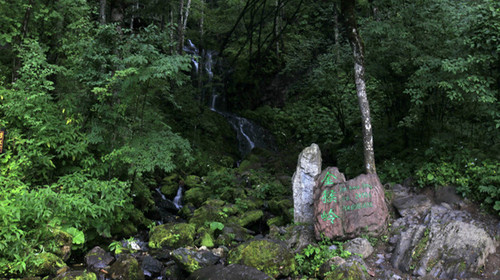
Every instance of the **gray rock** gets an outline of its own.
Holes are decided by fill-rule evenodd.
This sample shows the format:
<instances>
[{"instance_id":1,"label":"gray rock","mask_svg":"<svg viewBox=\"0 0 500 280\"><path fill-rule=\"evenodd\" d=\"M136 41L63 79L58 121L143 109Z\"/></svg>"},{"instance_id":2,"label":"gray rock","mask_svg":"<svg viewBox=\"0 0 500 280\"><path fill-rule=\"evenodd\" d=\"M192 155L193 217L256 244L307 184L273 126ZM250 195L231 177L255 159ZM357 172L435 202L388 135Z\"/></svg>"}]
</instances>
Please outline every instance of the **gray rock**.
<instances>
[{"instance_id":1,"label":"gray rock","mask_svg":"<svg viewBox=\"0 0 500 280\"><path fill-rule=\"evenodd\" d=\"M243 265L237 264L231 264L227 266L218 265L206 267L195 271L189 276L188 280L232 280L236 279L253 280L269 280L274 279L267 275L263 272L255 268Z\"/></svg>"},{"instance_id":2,"label":"gray rock","mask_svg":"<svg viewBox=\"0 0 500 280\"><path fill-rule=\"evenodd\" d=\"M344 250L351 252L353 254L359 254L364 259L371 255L373 253L374 249L368 240L364 238L356 238L349 241L345 244L344 245Z\"/></svg>"},{"instance_id":3,"label":"gray rock","mask_svg":"<svg viewBox=\"0 0 500 280\"><path fill-rule=\"evenodd\" d=\"M291 232L290 233L290 237L286 240L288 247L296 252L298 252L305 248L310 244L315 243L314 230L313 225L295 225L288 228Z\"/></svg>"},{"instance_id":4,"label":"gray rock","mask_svg":"<svg viewBox=\"0 0 500 280\"><path fill-rule=\"evenodd\" d=\"M417 195L413 196L409 195L409 196L398 197L393 200L393 205L398 211L400 215L404 217L410 215L417 216L415 215L424 214L430 209L432 204L430 200L424 195Z\"/></svg>"},{"instance_id":5,"label":"gray rock","mask_svg":"<svg viewBox=\"0 0 500 280\"><path fill-rule=\"evenodd\" d=\"M181 268L189 273L191 273L200 268L207 267L216 264L221 258L209 251L194 251L184 248L178 248L172 252L172 256L176 262Z\"/></svg>"},{"instance_id":6,"label":"gray rock","mask_svg":"<svg viewBox=\"0 0 500 280\"><path fill-rule=\"evenodd\" d=\"M160 275L164 267L162 263L154 258L148 255L143 258L141 266L145 276L151 277Z\"/></svg>"},{"instance_id":7,"label":"gray rock","mask_svg":"<svg viewBox=\"0 0 500 280\"><path fill-rule=\"evenodd\" d=\"M97 272L101 269L108 267L115 259L111 255L111 254L105 251L105 250L98 246L96 246L90 251L85 255L84 259L87 266L87 267L90 271Z\"/></svg>"},{"instance_id":8,"label":"gray rock","mask_svg":"<svg viewBox=\"0 0 500 280\"><path fill-rule=\"evenodd\" d=\"M391 259L392 266L404 272L410 272L421 277L429 277L433 279L444 279L463 278L477 272L479 268L485 265L486 258L495 251L495 243L479 222L472 220L468 214L462 211L456 211L450 210L440 205L432 207L422 224L410 225L402 231ZM404 220L405 217L398 220L398 224L402 224L399 220Z\"/></svg>"},{"instance_id":9,"label":"gray rock","mask_svg":"<svg viewBox=\"0 0 500 280\"><path fill-rule=\"evenodd\" d=\"M321 173L321 152L317 144L312 144L311 146L304 149L300 154L298 159L297 168L292 178L293 188L294 210L294 222L299 223L313 223L313 191L315 184L315 177Z\"/></svg>"}]
</instances>

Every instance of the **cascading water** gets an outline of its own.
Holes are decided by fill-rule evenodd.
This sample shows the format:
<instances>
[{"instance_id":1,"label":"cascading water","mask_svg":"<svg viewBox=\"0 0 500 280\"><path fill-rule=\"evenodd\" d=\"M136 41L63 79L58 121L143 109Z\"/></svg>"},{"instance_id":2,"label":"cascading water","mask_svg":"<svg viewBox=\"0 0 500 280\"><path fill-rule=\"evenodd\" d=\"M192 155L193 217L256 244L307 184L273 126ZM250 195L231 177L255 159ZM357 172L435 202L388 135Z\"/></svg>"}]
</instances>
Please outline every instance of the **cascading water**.
<instances>
[{"instance_id":1,"label":"cascading water","mask_svg":"<svg viewBox=\"0 0 500 280\"><path fill-rule=\"evenodd\" d=\"M181 209L183 207L182 204L182 194L183 190L182 186L179 186L177 193L173 201L173 202L177 209Z\"/></svg>"},{"instance_id":2,"label":"cascading water","mask_svg":"<svg viewBox=\"0 0 500 280\"><path fill-rule=\"evenodd\" d=\"M243 117L238 116L232 113L222 109L224 104L224 98L217 94L215 87L210 87L212 90L210 94L209 102L210 110L218 113L225 117L237 134L237 138L239 143L239 150L242 156L243 157L250 153L255 147L266 148L274 147L272 138L266 130L253 122ZM188 39L188 46L184 48L185 52L192 55L193 67L200 80L201 74L198 67L200 63L196 60L199 59L203 62L205 72L208 77L208 83L211 83L214 75L213 70L213 59L216 54L214 51L206 50L208 51L203 50L201 58L199 55L199 49Z\"/></svg>"}]
</instances>

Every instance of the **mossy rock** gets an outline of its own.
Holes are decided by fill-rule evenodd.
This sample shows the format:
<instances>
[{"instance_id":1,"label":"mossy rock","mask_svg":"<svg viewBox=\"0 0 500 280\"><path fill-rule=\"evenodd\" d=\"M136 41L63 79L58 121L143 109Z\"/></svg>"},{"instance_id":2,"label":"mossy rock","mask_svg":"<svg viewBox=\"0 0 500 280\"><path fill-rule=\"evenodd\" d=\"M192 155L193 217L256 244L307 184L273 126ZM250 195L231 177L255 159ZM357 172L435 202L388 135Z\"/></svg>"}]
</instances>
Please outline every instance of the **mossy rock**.
<instances>
[{"instance_id":1,"label":"mossy rock","mask_svg":"<svg viewBox=\"0 0 500 280\"><path fill-rule=\"evenodd\" d=\"M190 203L186 203L178 212L181 217L186 219L190 219L193 215L196 208L193 204L193 203L188 202Z\"/></svg>"},{"instance_id":2,"label":"mossy rock","mask_svg":"<svg viewBox=\"0 0 500 280\"><path fill-rule=\"evenodd\" d=\"M200 227L197 231L197 235L199 236L195 243L200 246L204 246L208 248L210 248L215 247L213 234L214 230L209 229L211 228Z\"/></svg>"},{"instance_id":3,"label":"mossy rock","mask_svg":"<svg viewBox=\"0 0 500 280\"><path fill-rule=\"evenodd\" d=\"M259 220L263 217L264 214L262 210L254 210L243 213L238 220L238 224L244 227L253 223Z\"/></svg>"},{"instance_id":4,"label":"mossy rock","mask_svg":"<svg viewBox=\"0 0 500 280\"><path fill-rule=\"evenodd\" d=\"M222 222L222 223L226 222L229 215L224 210L225 202L221 200L216 199L212 199L205 202L200 208L196 209L192 218L188 221L191 223L197 225L197 227L201 227L205 225L205 222Z\"/></svg>"},{"instance_id":5,"label":"mossy rock","mask_svg":"<svg viewBox=\"0 0 500 280\"><path fill-rule=\"evenodd\" d=\"M203 187L202 181L200 177L195 175L188 175L185 180L184 183L187 188Z\"/></svg>"},{"instance_id":6,"label":"mossy rock","mask_svg":"<svg viewBox=\"0 0 500 280\"><path fill-rule=\"evenodd\" d=\"M265 239L263 240L257 240L242 244L229 252L228 258L228 262L254 267L270 276L275 278L280 277L285 277L291 275L296 271L297 265L294 256L287 248L284 244Z\"/></svg>"},{"instance_id":7,"label":"mossy rock","mask_svg":"<svg viewBox=\"0 0 500 280\"><path fill-rule=\"evenodd\" d=\"M66 265L62 259L56 255L48 252L44 252L37 255L35 255L35 259L32 263L29 269L31 275L41 276L50 275L54 275L58 270Z\"/></svg>"},{"instance_id":8,"label":"mossy rock","mask_svg":"<svg viewBox=\"0 0 500 280\"><path fill-rule=\"evenodd\" d=\"M141 280L144 280L144 274L138 262L135 258L130 255L124 254L119 257L115 263L114 262L109 271L109 272L113 279Z\"/></svg>"},{"instance_id":9,"label":"mossy rock","mask_svg":"<svg viewBox=\"0 0 500 280\"><path fill-rule=\"evenodd\" d=\"M267 220L267 225L271 228L273 226L278 227L286 225L286 222L282 216L276 216L278 217L274 217Z\"/></svg>"},{"instance_id":10,"label":"mossy rock","mask_svg":"<svg viewBox=\"0 0 500 280\"><path fill-rule=\"evenodd\" d=\"M324 280L364 280L369 278L365 267L360 263L356 261L351 262L353 263L347 263L335 268L335 269L330 272L326 274Z\"/></svg>"},{"instance_id":11,"label":"mossy rock","mask_svg":"<svg viewBox=\"0 0 500 280\"><path fill-rule=\"evenodd\" d=\"M284 198L286 199L279 199L281 200L276 199L270 200L268 206L269 204L269 211L273 214L279 216L283 216L286 222L287 221L293 221L293 212L289 211L289 209L293 208L293 203L292 199Z\"/></svg>"},{"instance_id":12,"label":"mossy rock","mask_svg":"<svg viewBox=\"0 0 500 280\"><path fill-rule=\"evenodd\" d=\"M148 185L142 181L140 180L135 180L133 184L132 185L132 191L135 195L134 200L134 205L139 209L142 211L146 211L149 210L155 206L155 203L150 189Z\"/></svg>"},{"instance_id":13,"label":"mossy rock","mask_svg":"<svg viewBox=\"0 0 500 280\"><path fill-rule=\"evenodd\" d=\"M162 194L163 194L167 197L173 199L176 195L179 188L179 185L177 184L173 184L171 185L163 185L160 190Z\"/></svg>"},{"instance_id":14,"label":"mossy rock","mask_svg":"<svg viewBox=\"0 0 500 280\"><path fill-rule=\"evenodd\" d=\"M70 271L65 273L61 274L54 278L54 280L97 280L97 278L96 274L92 272L82 271Z\"/></svg>"},{"instance_id":15,"label":"mossy rock","mask_svg":"<svg viewBox=\"0 0 500 280\"><path fill-rule=\"evenodd\" d=\"M247 241L253 238L252 232L236 223L229 223L224 226L221 234L217 237L216 242L216 246L231 246L241 242Z\"/></svg>"},{"instance_id":16,"label":"mossy rock","mask_svg":"<svg viewBox=\"0 0 500 280\"><path fill-rule=\"evenodd\" d=\"M194 224L180 223L169 223L154 227L150 233L149 247L157 249L164 247L175 248L185 246L192 246L193 244L196 231L196 228Z\"/></svg>"},{"instance_id":17,"label":"mossy rock","mask_svg":"<svg viewBox=\"0 0 500 280\"><path fill-rule=\"evenodd\" d=\"M192 203L195 207L200 207L203 203L209 196L206 189L201 187L196 187L186 190L184 196L184 200L188 203Z\"/></svg>"}]
</instances>

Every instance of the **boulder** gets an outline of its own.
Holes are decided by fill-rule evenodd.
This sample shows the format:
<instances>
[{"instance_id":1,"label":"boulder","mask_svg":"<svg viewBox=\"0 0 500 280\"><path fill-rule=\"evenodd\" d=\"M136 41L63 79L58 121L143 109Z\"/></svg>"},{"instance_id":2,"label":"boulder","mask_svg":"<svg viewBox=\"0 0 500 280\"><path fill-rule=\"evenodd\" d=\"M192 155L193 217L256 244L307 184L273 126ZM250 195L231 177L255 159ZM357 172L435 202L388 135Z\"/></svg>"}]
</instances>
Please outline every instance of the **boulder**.
<instances>
[{"instance_id":1,"label":"boulder","mask_svg":"<svg viewBox=\"0 0 500 280\"><path fill-rule=\"evenodd\" d=\"M292 177L294 208L294 222L299 223L313 223L314 218L313 203L314 202L313 195L313 190L315 186L315 178L321 171L321 152L317 144L312 144L311 146L304 149L299 156L296 171Z\"/></svg>"},{"instance_id":2,"label":"boulder","mask_svg":"<svg viewBox=\"0 0 500 280\"><path fill-rule=\"evenodd\" d=\"M162 263L156 259L151 256L147 255L142 260L141 267L143 271L145 276L151 277L155 277L160 276L161 273L164 267Z\"/></svg>"},{"instance_id":3,"label":"boulder","mask_svg":"<svg viewBox=\"0 0 500 280\"><path fill-rule=\"evenodd\" d=\"M462 211L451 210L439 205L432 207L424 220L423 224L410 225L407 229L401 232L391 259L392 265L404 272L410 272L415 275L437 279L467 278L476 273L485 265L488 255L494 253L496 249L496 244L480 223L469 218L467 214Z\"/></svg>"},{"instance_id":4,"label":"boulder","mask_svg":"<svg viewBox=\"0 0 500 280\"><path fill-rule=\"evenodd\" d=\"M315 243L314 229L311 224L303 224L301 225L291 225L287 227L283 227L271 226L269 236L274 239L281 240L285 240L288 248L297 254L309 245Z\"/></svg>"},{"instance_id":5,"label":"boulder","mask_svg":"<svg viewBox=\"0 0 500 280\"><path fill-rule=\"evenodd\" d=\"M374 249L373 247L367 239L363 238L356 238L351 240L344 244L343 249L352 253L352 254L356 254L361 256L364 259L371 255L373 253Z\"/></svg>"},{"instance_id":6,"label":"boulder","mask_svg":"<svg viewBox=\"0 0 500 280\"><path fill-rule=\"evenodd\" d=\"M114 262L109 271L109 275L111 279L126 280L145 280L143 271L138 262L135 258L128 254L123 254Z\"/></svg>"},{"instance_id":7,"label":"boulder","mask_svg":"<svg viewBox=\"0 0 500 280\"><path fill-rule=\"evenodd\" d=\"M253 267L243 265L235 264L231 264L227 266L218 265L206 267L195 271L189 276L188 280L232 280L236 279L253 280L270 280L274 279L270 277L263 272Z\"/></svg>"},{"instance_id":8,"label":"boulder","mask_svg":"<svg viewBox=\"0 0 500 280\"><path fill-rule=\"evenodd\" d=\"M423 215L431 208L432 204L428 197L424 195L409 195L405 196L398 197L393 200L393 205L397 210L400 215L404 217L410 215L415 216L419 215L419 216Z\"/></svg>"},{"instance_id":9,"label":"boulder","mask_svg":"<svg viewBox=\"0 0 500 280\"><path fill-rule=\"evenodd\" d=\"M29 268L30 274L38 276L55 275L57 271L61 268L67 266L62 259L56 255L52 253L46 252L35 255L36 260L33 262L33 266Z\"/></svg>"},{"instance_id":10,"label":"boulder","mask_svg":"<svg viewBox=\"0 0 500 280\"><path fill-rule=\"evenodd\" d=\"M95 272L99 272L100 269L103 269L107 267L114 261L114 257L112 257L110 253L105 251L105 250L98 246L96 246L90 251L85 255L84 259L88 269L91 271Z\"/></svg>"},{"instance_id":11,"label":"boulder","mask_svg":"<svg viewBox=\"0 0 500 280\"><path fill-rule=\"evenodd\" d=\"M227 260L231 264L239 264L253 267L261 271L274 278L289 276L296 271L297 265L294 256L283 243L277 242L270 240L264 239L262 240L254 240L240 245L229 252Z\"/></svg>"},{"instance_id":12,"label":"boulder","mask_svg":"<svg viewBox=\"0 0 500 280\"><path fill-rule=\"evenodd\" d=\"M340 261L339 265L335 266L335 268L325 275L324 280L360 280L371 279L367 272L367 267L361 258L357 256L353 256L348 259L344 262Z\"/></svg>"},{"instance_id":13,"label":"boulder","mask_svg":"<svg viewBox=\"0 0 500 280\"><path fill-rule=\"evenodd\" d=\"M217 256L210 251L206 250L196 251L190 250L186 248L178 248L171 253L176 263L185 271L189 273L193 273L194 271L199 269L205 267L216 264L221 258Z\"/></svg>"},{"instance_id":14,"label":"boulder","mask_svg":"<svg viewBox=\"0 0 500 280\"><path fill-rule=\"evenodd\" d=\"M316 239L320 240L323 234L327 238L343 240L351 239L363 235L377 236L386 231L386 223L388 216L388 210L385 202L383 186L376 174L363 174L349 181L345 181L345 176L335 167L329 167L323 171L316 181L317 186L314 192L314 226Z\"/></svg>"},{"instance_id":15,"label":"boulder","mask_svg":"<svg viewBox=\"0 0 500 280\"><path fill-rule=\"evenodd\" d=\"M149 247L157 249L163 247L169 247L173 248L183 246L193 245L194 240L196 232L196 228L195 225L186 223L169 223L154 227L150 233Z\"/></svg>"}]
</instances>

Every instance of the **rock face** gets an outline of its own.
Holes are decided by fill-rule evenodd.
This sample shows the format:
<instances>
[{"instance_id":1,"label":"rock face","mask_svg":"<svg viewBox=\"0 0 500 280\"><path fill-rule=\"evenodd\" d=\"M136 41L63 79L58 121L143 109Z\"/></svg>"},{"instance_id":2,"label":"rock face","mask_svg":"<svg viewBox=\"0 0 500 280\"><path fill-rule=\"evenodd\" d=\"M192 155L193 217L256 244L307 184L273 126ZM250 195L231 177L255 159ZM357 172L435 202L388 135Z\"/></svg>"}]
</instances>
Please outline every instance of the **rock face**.
<instances>
[{"instance_id":1,"label":"rock face","mask_svg":"<svg viewBox=\"0 0 500 280\"><path fill-rule=\"evenodd\" d=\"M392 266L404 272L409 272L419 276L427 276L433 279L444 279L465 278L476 272L485 265L486 258L495 251L495 243L488 233L477 222L473 220L464 211L451 210L441 205L433 205L426 215L423 224L416 224L405 216L394 222L393 226L405 228L397 237L396 246L391 259Z\"/></svg>"},{"instance_id":2,"label":"rock face","mask_svg":"<svg viewBox=\"0 0 500 280\"><path fill-rule=\"evenodd\" d=\"M314 218L313 205L313 192L315 185L315 178L321 171L321 152L317 144L312 144L311 146L304 149L300 154L298 160L297 168L292 178L293 188L294 210L294 222L299 223L313 223Z\"/></svg>"},{"instance_id":3,"label":"rock face","mask_svg":"<svg viewBox=\"0 0 500 280\"><path fill-rule=\"evenodd\" d=\"M105 251L105 250L98 246L96 246L89 252L85 255L85 262L87 265L87 267L90 271L97 272L101 269L108 267L115 259L111 255L111 254Z\"/></svg>"},{"instance_id":4,"label":"rock face","mask_svg":"<svg viewBox=\"0 0 500 280\"><path fill-rule=\"evenodd\" d=\"M386 230L386 223L388 216L388 210L385 202L383 186L376 174L363 174L351 180L345 182L345 176L335 167L329 167L322 172L320 176L316 179L317 186L314 191L314 226L316 239L321 239L322 233L325 237L343 240L355 238L363 234L378 236Z\"/></svg>"}]
</instances>

